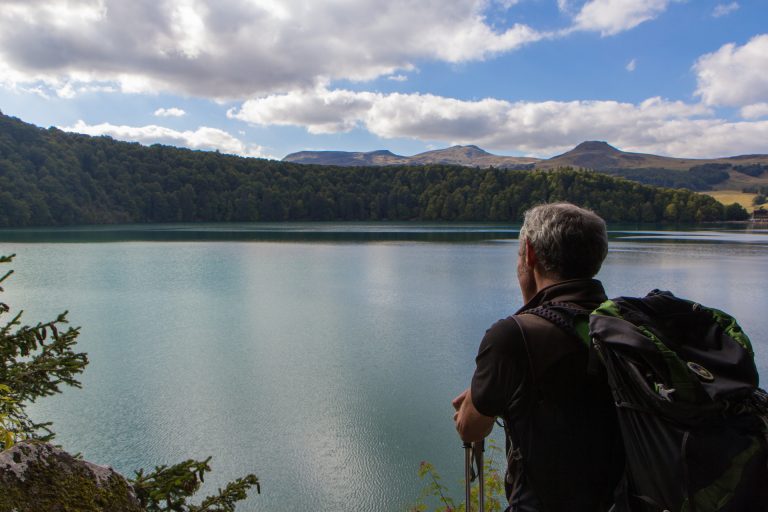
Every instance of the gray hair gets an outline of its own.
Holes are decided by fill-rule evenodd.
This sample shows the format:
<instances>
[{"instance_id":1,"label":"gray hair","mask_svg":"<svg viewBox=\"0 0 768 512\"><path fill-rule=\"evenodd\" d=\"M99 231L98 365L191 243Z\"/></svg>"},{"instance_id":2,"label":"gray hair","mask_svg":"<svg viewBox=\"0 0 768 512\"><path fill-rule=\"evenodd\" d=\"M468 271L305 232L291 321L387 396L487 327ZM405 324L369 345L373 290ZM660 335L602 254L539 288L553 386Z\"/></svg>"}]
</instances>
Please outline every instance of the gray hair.
<instances>
[{"instance_id":1,"label":"gray hair","mask_svg":"<svg viewBox=\"0 0 768 512\"><path fill-rule=\"evenodd\" d=\"M519 234L520 244L529 241L543 269L547 274L560 279L591 278L597 274L607 254L608 248L606 225L603 219L593 212L565 202L538 205L525 212L524 222Z\"/></svg>"}]
</instances>

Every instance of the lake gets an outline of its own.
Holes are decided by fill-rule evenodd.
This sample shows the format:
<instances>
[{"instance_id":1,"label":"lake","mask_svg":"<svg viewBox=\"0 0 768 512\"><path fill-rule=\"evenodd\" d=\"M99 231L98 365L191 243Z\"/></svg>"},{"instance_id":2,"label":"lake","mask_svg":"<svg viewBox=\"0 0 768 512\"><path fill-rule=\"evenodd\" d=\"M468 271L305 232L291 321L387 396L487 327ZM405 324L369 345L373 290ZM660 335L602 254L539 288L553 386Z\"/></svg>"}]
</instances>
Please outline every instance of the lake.
<instances>
[{"instance_id":1,"label":"lake","mask_svg":"<svg viewBox=\"0 0 768 512\"><path fill-rule=\"evenodd\" d=\"M232 224L101 227L57 229L0 230L0 253L17 253L3 299L15 311L23 307L27 324L47 320L66 309L72 323L83 327L78 347L89 354L90 363L82 377L83 388L40 400L29 409L36 420L53 420L58 442L71 452L131 475L134 469L213 456L204 491L213 492L228 481L253 471L261 479L262 491L237 507L241 511L401 511L415 501L423 484L416 475L421 460L433 462L458 501L462 501L463 453L452 423L451 399L469 384L477 347L486 327L522 306L515 273L517 226L398 224ZM611 227L611 249L600 275L610 296L641 295L658 287L735 314L755 345L761 377L768 375L768 231L758 229L636 230Z\"/></svg>"}]
</instances>

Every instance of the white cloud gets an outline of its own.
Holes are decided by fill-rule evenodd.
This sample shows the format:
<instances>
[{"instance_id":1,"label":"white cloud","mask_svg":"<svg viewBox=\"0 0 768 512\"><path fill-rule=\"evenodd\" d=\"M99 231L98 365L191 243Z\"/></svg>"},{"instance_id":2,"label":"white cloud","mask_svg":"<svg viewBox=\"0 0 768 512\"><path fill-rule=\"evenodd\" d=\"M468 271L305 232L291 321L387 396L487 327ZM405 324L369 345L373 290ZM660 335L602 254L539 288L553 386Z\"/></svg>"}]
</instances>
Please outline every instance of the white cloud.
<instances>
[{"instance_id":1,"label":"white cloud","mask_svg":"<svg viewBox=\"0 0 768 512\"><path fill-rule=\"evenodd\" d=\"M570 13L571 11L571 6L572 0L557 0L558 10L561 12L566 13Z\"/></svg>"},{"instance_id":2,"label":"white cloud","mask_svg":"<svg viewBox=\"0 0 768 512\"><path fill-rule=\"evenodd\" d=\"M396 75L391 75L387 77L387 79L392 81L403 82L408 80L408 78L406 75L398 74Z\"/></svg>"},{"instance_id":3,"label":"white cloud","mask_svg":"<svg viewBox=\"0 0 768 512\"><path fill-rule=\"evenodd\" d=\"M574 29L579 30L600 32L602 36L610 36L633 28L646 21L653 19L666 10L672 0L589 0L574 18ZM559 3L561 10L563 6Z\"/></svg>"},{"instance_id":4,"label":"white cloud","mask_svg":"<svg viewBox=\"0 0 768 512\"><path fill-rule=\"evenodd\" d=\"M425 140L437 140L469 142L469 138L476 140L488 140L494 137L497 129L503 129L508 102L494 99L485 99L477 101L465 101L426 94L392 94L378 97L363 119L366 128L376 135L389 138L402 137L410 137Z\"/></svg>"},{"instance_id":5,"label":"white cloud","mask_svg":"<svg viewBox=\"0 0 768 512\"><path fill-rule=\"evenodd\" d=\"M178 131L156 125L138 126L113 125L108 123L90 125L81 120L73 126L59 128L65 131L80 133L93 136L107 135L120 140L139 142L146 145L159 144L178 146L202 150L217 150L223 153L254 157L271 158L263 153L263 148L255 145L248 145L224 131L219 129L207 127L201 127L194 131Z\"/></svg>"},{"instance_id":6,"label":"white cloud","mask_svg":"<svg viewBox=\"0 0 768 512\"><path fill-rule=\"evenodd\" d=\"M740 5L735 1L728 4L718 4L713 11L712 16L716 18L720 17L725 16L739 9Z\"/></svg>"},{"instance_id":7,"label":"white cloud","mask_svg":"<svg viewBox=\"0 0 768 512\"><path fill-rule=\"evenodd\" d=\"M637 63L636 62L636 58L635 60L634 58L630 60L625 67L626 70L630 72L631 72L635 71Z\"/></svg>"},{"instance_id":8,"label":"white cloud","mask_svg":"<svg viewBox=\"0 0 768 512\"><path fill-rule=\"evenodd\" d=\"M324 88L319 88L313 91L276 95L245 101L239 110L233 109L227 112L228 117L260 125L291 125L304 126L312 134L347 132L356 127L366 114L382 96L376 93L339 90L330 91Z\"/></svg>"},{"instance_id":9,"label":"white cloud","mask_svg":"<svg viewBox=\"0 0 768 512\"><path fill-rule=\"evenodd\" d=\"M80 93L80 87L95 83L127 92L151 92L166 91L218 98L239 98L301 88L311 88L334 79L366 80L411 69L418 60L439 60L452 63L480 60L513 50L546 36L520 23L503 30L494 29L484 17L490 0L392 0L385 2L374 0L339 1L335 0L158 0L150 2L127 2L123 0L4 0L0 15L0 81L7 86L22 84L47 87L51 92L66 96ZM499 0L502 6L511 7L516 1Z\"/></svg>"},{"instance_id":10,"label":"white cloud","mask_svg":"<svg viewBox=\"0 0 768 512\"><path fill-rule=\"evenodd\" d=\"M668 122L654 130L653 135L658 139L656 143L645 146L649 152L668 155L697 157L701 158L714 157L734 156L742 154L765 153L765 141L768 137L768 121L746 122L727 122L716 119L714 120L682 120L674 122Z\"/></svg>"},{"instance_id":11,"label":"white cloud","mask_svg":"<svg viewBox=\"0 0 768 512\"><path fill-rule=\"evenodd\" d=\"M715 52L700 57L694 66L698 82L696 93L707 105L743 106L768 101L768 44L768 34L762 34L754 37L744 45L740 47L732 43L723 46Z\"/></svg>"},{"instance_id":12,"label":"white cloud","mask_svg":"<svg viewBox=\"0 0 768 512\"><path fill-rule=\"evenodd\" d=\"M542 32L520 23L498 30L486 16L493 6L511 10L520 0L399 0L381 1L295 0L157 0L150 2L128 2L121 0L4 0L0 15L0 86L41 90L46 95L70 98L94 90L133 93L173 92L217 99L239 99L301 89L309 90L336 80L366 81L380 77L400 78L420 61L466 62L486 59L541 40L566 36L576 30L600 32L604 37L628 30L663 13L674 0L557 0L558 9L574 19L571 27L557 32Z\"/></svg>"},{"instance_id":13,"label":"white cloud","mask_svg":"<svg viewBox=\"0 0 768 512\"><path fill-rule=\"evenodd\" d=\"M254 124L302 126L314 133L342 132L357 126L383 138L407 137L441 145L456 144L477 144L488 149L547 157L569 149L583 140L606 140L626 151L705 158L745 153L763 152L768 135L768 121L746 122L731 122L718 118L704 105L650 98L638 104L611 101L529 102L511 102L488 98L476 101L467 101L426 94L387 94L319 89L314 91L300 91L248 101L239 109L230 110L229 116Z\"/></svg>"},{"instance_id":14,"label":"white cloud","mask_svg":"<svg viewBox=\"0 0 768 512\"><path fill-rule=\"evenodd\" d=\"M154 115L158 117L181 117L187 114L183 109L176 108L175 106L171 108L160 108L154 111Z\"/></svg>"},{"instance_id":15,"label":"white cloud","mask_svg":"<svg viewBox=\"0 0 768 512\"><path fill-rule=\"evenodd\" d=\"M102 92L113 93L118 91L114 86L107 84L93 82L93 83L78 81L66 81L55 85L54 87L45 87L41 85L36 86L41 90L48 89L60 98L71 99L79 95L87 93Z\"/></svg>"},{"instance_id":16,"label":"white cloud","mask_svg":"<svg viewBox=\"0 0 768 512\"><path fill-rule=\"evenodd\" d=\"M520 0L494 0L494 2L499 4L502 8L508 9L519 3Z\"/></svg>"},{"instance_id":17,"label":"white cloud","mask_svg":"<svg viewBox=\"0 0 768 512\"><path fill-rule=\"evenodd\" d=\"M170 28L179 51L189 59L196 59L211 42L209 41L204 18L208 15L206 3L193 0L176 0L176 4L171 8L170 19Z\"/></svg>"},{"instance_id":18,"label":"white cloud","mask_svg":"<svg viewBox=\"0 0 768 512\"><path fill-rule=\"evenodd\" d=\"M46 90L40 87L32 87L28 88L19 88L23 92L30 93L38 96L45 100L49 100L50 96Z\"/></svg>"},{"instance_id":19,"label":"white cloud","mask_svg":"<svg viewBox=\"0 0 768 512\"><path fill-rule=\"evenodd\" d=\"M740 109L740 114L742 118L747 119L757 119L765 117L768 117L768 103L755 103L757 104L748 105Z\"/></svg>"}]
</instances>

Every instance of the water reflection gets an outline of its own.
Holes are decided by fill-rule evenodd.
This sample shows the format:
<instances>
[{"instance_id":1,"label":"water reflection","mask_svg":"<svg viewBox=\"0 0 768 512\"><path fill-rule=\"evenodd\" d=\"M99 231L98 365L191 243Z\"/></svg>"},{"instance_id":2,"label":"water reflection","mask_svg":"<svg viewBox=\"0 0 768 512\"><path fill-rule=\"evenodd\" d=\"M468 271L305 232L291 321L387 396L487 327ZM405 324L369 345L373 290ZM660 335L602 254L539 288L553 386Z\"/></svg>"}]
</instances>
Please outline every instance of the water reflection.
<instances>
[{"instance_id":1,"label":"water reflection","mask_svg":"<svg viewBox=\"0 0 768 512\"><path fill-rule=\"evenodd\" d=\"M286 223L209 223L81 226L50 228L26 228L0 229L0 242L31 243L82 243L140 241L261 241L297 242L387 241L468 242L517 239L520 225L501 223L497 224L477 223L427 223L417 222L403 223L327 222L305 223L290 222ZM742 224L734 226L680 229L657 229L653 230L619 225L610 226L609 237L620 240L697 241L735 243L768 243L768 229L759 228L749 224Z\"/></svg>"}]
</instances>

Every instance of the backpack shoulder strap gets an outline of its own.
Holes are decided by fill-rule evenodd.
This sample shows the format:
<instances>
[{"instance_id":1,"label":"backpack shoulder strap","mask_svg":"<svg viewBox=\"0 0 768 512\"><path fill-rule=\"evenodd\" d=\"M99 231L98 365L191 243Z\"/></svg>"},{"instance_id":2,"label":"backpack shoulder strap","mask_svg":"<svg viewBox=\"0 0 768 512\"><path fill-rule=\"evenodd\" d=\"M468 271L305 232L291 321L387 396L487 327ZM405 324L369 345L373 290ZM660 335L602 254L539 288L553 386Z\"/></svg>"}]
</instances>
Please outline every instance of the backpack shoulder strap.
<instances>
[{"instance_id":1,"label":"backpack shoulder strap","mask_svg":"<svg viewBox=\"0 0 768 512\"><path fill-rule=\"evenodd\" d=\"M522 312L522 314L529 314L537 316L551 323L569 335L578 338L588 349L588 373L594 376L602 372L602 366L598 354L592 344L589 329L589 317L591 310L570 302L562 302L552 301ZM522 332L524 327L518 321Z\"/></svg>"},{"instance_id":2,"label":"backpack shoulder strap","mask_svg":"<svg viewBox=\"0 0 768 512\"><path fill-rule=\"evenodd\" d=\"M591 346L591 342L589 334L589 317L591 310L570 302L550 302L525 311L524 313L536 315L548 321L567 333L576 336L587 346Z\"/></svg>"},{"instance_id":3,"label":"backpack shoulder strap","mask_svg":"<svg viewBox=\"0 0 768 512\"><path fill-rule=\"evenodd\" d=\"M517 315L510 316L517 325L521 335L522 343L524 347L528 363L528 369L531 379L532 389L538 390L536 379L536 375L535 368L532 357L531 352L523 324L523 322L519 319Z\"/></svg>"}]
</instances>

